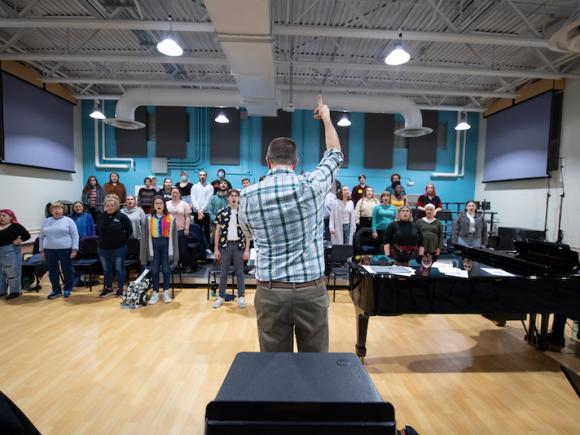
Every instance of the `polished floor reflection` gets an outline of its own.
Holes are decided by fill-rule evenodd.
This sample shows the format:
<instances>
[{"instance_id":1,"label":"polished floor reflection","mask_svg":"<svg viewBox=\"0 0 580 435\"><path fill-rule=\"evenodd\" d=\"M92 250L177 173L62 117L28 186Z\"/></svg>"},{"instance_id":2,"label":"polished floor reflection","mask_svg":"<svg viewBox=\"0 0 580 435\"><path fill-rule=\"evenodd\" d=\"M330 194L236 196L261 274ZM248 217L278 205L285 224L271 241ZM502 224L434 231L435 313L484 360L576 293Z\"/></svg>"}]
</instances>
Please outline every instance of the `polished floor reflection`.
<instances>
[{"instance_id":1,"label":"polished floor reflection","mask_svg":"<svg viewBox=\"0 0 580 435\"><path fill-rule=\"evenodd\" d=\"M236 353L258 350L252 289L246 294L250 306L244 311L231 302L218 310L212 309L204 288L179 290L172 304L159 304L133 311L120 310L118 299L100 300L95 292L76 291L70 299L46 300L46 286L40 294L27 294L13 301L0 301L1 336L0 343L0 389L19 405L43 434L134 434L185 433L202 434L205 406L215 395ZM365 364L382 397L395 405L398 425L410 424L423 434L454 433L576 433L578 426L576 415L580 401L561 373L556 358L578 371L580 367L575 341L560 355L536 351L524 342L522 326L514 322L501 329L479 315L374 317L369 326ZM354 352L355 332L354 308L345 292L339 292L330 307L331 351Z\"/></svg>"}]
</instances>

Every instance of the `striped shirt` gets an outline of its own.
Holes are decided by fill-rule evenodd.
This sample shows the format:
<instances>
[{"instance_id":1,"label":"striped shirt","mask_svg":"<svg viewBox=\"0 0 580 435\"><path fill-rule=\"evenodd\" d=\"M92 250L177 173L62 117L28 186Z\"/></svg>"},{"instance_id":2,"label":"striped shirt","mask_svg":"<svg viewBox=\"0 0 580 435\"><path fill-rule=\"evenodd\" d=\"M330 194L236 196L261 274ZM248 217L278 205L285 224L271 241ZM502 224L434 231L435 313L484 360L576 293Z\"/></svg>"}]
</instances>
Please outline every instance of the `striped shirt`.
<instances>
[{"instance_id":1,"label":"striped shirt","mask_svg":"<svg viewBox=\"0 0 580 435\"><path fill-rule=\"evenodd\" d=\"M326 151L316 170L299 177L293 171L284 167L271 170L263 181L248 187L242 191L239 210L240 224L246 227L252 234L257 255L256 264L256 279L263 281L305 282L320 278L324 272L323 232L324 198L329 191L345 156L339 151L332 149Z\"/></svg>"},{"instance_id":2,"label":"striped shirt","mask_svg":"<svg viewBox=\"0 0 580 435\"><path fill-rule=\"evenodd\" d=\"M166 238L170 237L171 224L172 216L169 214L160 217L153 215L149 222L150 228L150 234L152 238L160 238L158 237Z\"/></svg>"}]
</instances>

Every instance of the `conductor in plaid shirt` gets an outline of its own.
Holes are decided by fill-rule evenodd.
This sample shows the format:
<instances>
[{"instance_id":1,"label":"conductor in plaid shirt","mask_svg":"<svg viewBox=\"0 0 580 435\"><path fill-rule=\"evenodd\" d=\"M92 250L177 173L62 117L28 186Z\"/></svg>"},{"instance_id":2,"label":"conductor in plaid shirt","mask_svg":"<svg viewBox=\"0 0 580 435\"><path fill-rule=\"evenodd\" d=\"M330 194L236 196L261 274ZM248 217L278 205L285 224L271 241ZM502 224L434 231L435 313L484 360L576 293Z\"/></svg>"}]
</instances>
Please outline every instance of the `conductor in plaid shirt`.
<instances>
[{"instance_id":1,"label":"conductor in plaid shirt","mask_svg":"<svg viewBox=\"0 0 580 435\"><path fill-rule=\"evenodd\" d=\"M326 151L315 171L299 176L294 172L298 162L295 143L289 138L282 137L274 139L269 145L266 158L269 172L264 180L242 190L239 216L240 222L252 235L256 252L256 273L257 287L255 299L260 348L262 352L293 352L293 334L295 333L299 352L327 352L329 344L328 321L328 298L324 278L323 224L324 212L324 199L334 181L344 158L336 130L331 121L329 108L319 95L314 117L322 121L325 132Z\"/></svg>"}]
</instances>

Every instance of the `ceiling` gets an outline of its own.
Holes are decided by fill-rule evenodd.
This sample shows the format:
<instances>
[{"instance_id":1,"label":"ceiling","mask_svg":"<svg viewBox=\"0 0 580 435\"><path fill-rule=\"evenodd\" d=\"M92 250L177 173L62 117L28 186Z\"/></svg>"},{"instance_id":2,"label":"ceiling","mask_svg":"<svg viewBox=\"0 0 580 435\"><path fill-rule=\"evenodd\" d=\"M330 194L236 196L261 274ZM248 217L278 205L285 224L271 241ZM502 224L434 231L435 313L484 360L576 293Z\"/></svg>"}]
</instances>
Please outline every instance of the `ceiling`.
<instances>
[{"instance_id":1,"label":"ceiling","mask_svg":"<svg viewBox=\"0 0 580 435\"><path fill-rule=\"evenodd\" d=\"M204 0L0 0L0 60L17 60L30 64L40 71L45 82L66 83L81 98L117 96L134 87L174 87L239 90L243 99L276 99L281 108L291 103L293 92L328 92L354 95L364 99L365 95L405 95L422 106L482 108L493 98L514 97L519 86L536 79L580 78L580 54L550 51L547 41L556 31L579 16L579 1L515 0L361 0ZM185 50L181 58L169 58L157 52L156 45L169 31L168 15L173 17L173 36ZM385 66L384 58L400 34L412 58L408 64L398 67Z\"/></svg>"}]
</instances>

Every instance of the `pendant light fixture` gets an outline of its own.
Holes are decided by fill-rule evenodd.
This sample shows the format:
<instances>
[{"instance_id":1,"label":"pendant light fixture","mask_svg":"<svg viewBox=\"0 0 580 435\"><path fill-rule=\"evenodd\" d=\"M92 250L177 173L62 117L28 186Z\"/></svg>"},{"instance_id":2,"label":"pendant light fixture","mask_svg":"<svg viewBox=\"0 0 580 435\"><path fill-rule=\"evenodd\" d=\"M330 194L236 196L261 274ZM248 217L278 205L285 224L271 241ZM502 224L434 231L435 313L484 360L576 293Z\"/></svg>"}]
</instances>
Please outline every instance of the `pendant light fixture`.
<instances>
[{"instance_id":1,"label":"pendant light fixture","mask_svg":"<svg viewBox=\"0 0 580 435\"><path fill-rule=\"evenodd\" d=\"M467 130L471 128L471 126L467 121L467 114L468 113L464 112L464 116L462 117L460 122L455 126L455 130L460 131L462 131Z\"/></svg>"},{"instance_id":2,"label":"pendant light fixture","mask_svg":"<svg viewBox=\"0 0 580 435\"><path fill-rule=\"evenodd\" d=\"M167 37L157 44L157 50L161 53L168 56L175 57L183 55L183 50L175 40L171 37L172 31L172 17L173 16L169 15L169 19L170 29L169 35Z\"/></svg>"},{"instance_id":3,"label":"pendant light fixture","mask_svg":"<svg viewBox=\"0 0 580 435\"><path fill-rule=\"evenodd\" d=\"M226 124L230 122L225 113L223 110L220 110L217 117L213 120L216 122L222 124Z\"/></svg>"},{"instance_id":4,"label":"pendant light fixture","mask_svg":"<svg viewBox=\"0 0 580 435\"><path fill-rule=\"evenodd\" d=\"M346 112L344 112L340 120L338 121L337 125L341 127L349 127L351 124L351 122Z\"/></svg>"},{"instance_id":5,"label":"pendant light fixture","mask_svg":"<svg viewBox=\"0 0 580 435\"><path fill-rule=\"evenodd\" d=\"M102 120L106 119L105 115L103 113L100 109L99 99L94 101L94 106L93 110L89 115L90 117L94 119L98 119Z\"/></svg>"},{"instance_id":6,"label":"pendant light fixture","mask_svg":"<svg viewBox=\"0 0 580 435\"><path fill-rule=\"evenodd\" d=\"M385 62L387 65L396 66L401 65L407 63L410 59L410 54L403 48L402 41L402 33L399 33L399 41L395 45L394 49L385 57Z\"/></svg>"}]
</instances>

